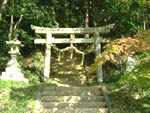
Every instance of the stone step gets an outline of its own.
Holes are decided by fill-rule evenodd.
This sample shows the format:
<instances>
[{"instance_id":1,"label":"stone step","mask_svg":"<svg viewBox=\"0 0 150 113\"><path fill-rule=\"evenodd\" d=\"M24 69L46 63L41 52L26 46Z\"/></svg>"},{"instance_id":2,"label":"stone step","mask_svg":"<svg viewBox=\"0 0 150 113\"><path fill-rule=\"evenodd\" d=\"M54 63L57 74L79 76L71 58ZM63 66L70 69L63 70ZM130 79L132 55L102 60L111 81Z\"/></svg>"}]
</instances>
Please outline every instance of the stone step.
<instances>
[{"instance_id":1,"label":"stone step","mask_svg":"<svg viewBox=\"0 0 150 113\"><path fill-rule=\"evenodd\" d=\"M76 64L72 64L70 61L70 65L63 66L65 65L61 63L57 63L57 67L56 65L52 67L55 68L62 67L62 68L66 67L70 68L68 67L79 69L83 69L84 67L84 66Z\"/></svg>"},{"instance_id":2,"label":"stone step","mask_svg":"<svg viewBox=\"0 0 150 113\"><path fill-rule=\"evenodd\" d=\"M64 70L63 71L57 70L57 74L74 74L79 75L84 74L84 72L79 70L70 71Z\"/></svg>"},{"instance_id":3,"label":"stone step","mask_svg":"<svg viewBox=\"0 0 150 113\"><path fill-rule=\"evenodd\" d=\"M67 91L63 90L65 91L45 91L41 92L42 96L102 96L102 92L100 91L93 91L95 90L91 91L93 90L89 91L84 90L86 91L82 90L77 90Z\"/></svg>"},{"instance_id":4,"label":"stone step","mask_svg":"<svg viewBox=\"0 0 150 113\"><path fill-rule=\"evenodd\" d=\"M101 87L70 87L56 86L52 86L50 87L46 87L42 88L44 92L45 91L67 91L65 90L70 91L68 90L73 91L71 90L75 91L77 90L80 91L78 90L89 91L101 91Z\"/></svg>"},{"instance_id":5,"label":"stone step","mask_svg":"<svg viewBox=\"0 0 150 113\"><path fill-rule=\"evenodd\" d=\"M64 102L66 103L62 102L42 102L43 106L46 108L105 108L106 106L106 102L84 102L72 103L68 103Z\"/></svg>"},{"instance_id":6,"label":"stone step","mask_svg":"<svg viewBox=\"0 0 150 113\"><path fill-rule=\"evenodd\" d=\"M40 99L44 102L68 102L72 103L81 102L100 102L101 100L101 102L105 100L104 97L105 96L90 96L92 97L88 96L44 96Z\"/></svg>"},{"instance_id":7,"label":"stone step","mask_svg":"<svg viewBox=\"0 0 150 113\"><path fill-rule=\"evenodd\" d=\"M48 112L46 113L109 113L109 112L108 108L93 108L79 109L70 109L72 108L65 109L51 108L53 109L49 109L45 110Z\"/></svg>"},{"instance_id":8,"label":"stone step","mask_svg":"<svg viewBox=\"0 0 150 113\"><path fill-rule=\"evenodd\" d=\"M82 77L84 78L81 78L81 80L71 79L72 80L64 79L62 80L61 78L61 81L57 79L53 78L52 78L49 80L50 82L51 83L59 85L56 83L67 84L69 85L69 83L71 87L72 85L70 84L77 84L76 88L77 87L79 83L81 87L81 84L84 82L86 82L85 78L86 80L86 77Z\"/></svg>"}]
</instances>

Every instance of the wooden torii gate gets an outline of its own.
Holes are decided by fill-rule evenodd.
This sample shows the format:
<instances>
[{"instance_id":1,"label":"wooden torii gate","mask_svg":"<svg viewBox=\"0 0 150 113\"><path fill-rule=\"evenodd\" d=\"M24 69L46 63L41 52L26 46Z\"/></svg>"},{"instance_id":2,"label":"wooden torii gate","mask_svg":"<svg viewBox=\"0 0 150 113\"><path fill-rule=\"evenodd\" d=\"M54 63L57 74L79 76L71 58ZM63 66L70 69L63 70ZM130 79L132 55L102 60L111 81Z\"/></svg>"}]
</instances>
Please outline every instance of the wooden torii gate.
<instances>
[{"instance_id":1,"label":"wooden torii gate","mask_svg":"<svg viewBox=\"0 0 150 113\"><path fill-rule=\"evenodd\" d=\"M36 44L46 44L45 56L44 73L44 79L47 83L48 82L50 75L50 66L51 48L51 44L54 43L71 43L69 44L78 43L95 43L95 54L96 56L100 54L101 52L101 44L99 43L105 43L110 41L106 39L102 39L104 38L100 37L100 34L105 34L110 33L110 30L113 29L114 24L111 24L106 26L101 27L85 28L50 28L40 27L32 25L31 26L32 30L35 30L35 33L42 34L46 34L46 39L35 39L34 42ZM59 35L59 34L63 35L70 34L70 37L74 36L75 38L75 35L93 34L93 37L86 39L88 38L80 38L74 39L70 38L59 38L55 39L52 35ZM99 66L97 69L97 81L99 82L103 82L103 77L102 66Z\"/></svg>"}]
</instances>

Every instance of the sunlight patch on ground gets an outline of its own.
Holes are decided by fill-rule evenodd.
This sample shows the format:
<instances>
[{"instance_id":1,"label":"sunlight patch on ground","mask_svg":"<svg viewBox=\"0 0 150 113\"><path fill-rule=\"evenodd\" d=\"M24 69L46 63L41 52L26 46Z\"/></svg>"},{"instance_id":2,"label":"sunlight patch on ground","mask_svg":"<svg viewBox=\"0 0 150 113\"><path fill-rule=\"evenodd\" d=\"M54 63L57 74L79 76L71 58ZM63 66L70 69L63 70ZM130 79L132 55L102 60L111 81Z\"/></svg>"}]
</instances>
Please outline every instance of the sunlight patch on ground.
<instances>
[{"instance_id":1,"label":"sunlight patch on ground","mask_svg":"<svg viewBox=\"0 0 150 113\"><path fill-rule=\"evenodd\" d=\"M50 81L50 83L55 84L58 86L70 87L70 85L64 83L60 83L61 80L57 78L51 78Z\"/></svg>"}]
</instances>

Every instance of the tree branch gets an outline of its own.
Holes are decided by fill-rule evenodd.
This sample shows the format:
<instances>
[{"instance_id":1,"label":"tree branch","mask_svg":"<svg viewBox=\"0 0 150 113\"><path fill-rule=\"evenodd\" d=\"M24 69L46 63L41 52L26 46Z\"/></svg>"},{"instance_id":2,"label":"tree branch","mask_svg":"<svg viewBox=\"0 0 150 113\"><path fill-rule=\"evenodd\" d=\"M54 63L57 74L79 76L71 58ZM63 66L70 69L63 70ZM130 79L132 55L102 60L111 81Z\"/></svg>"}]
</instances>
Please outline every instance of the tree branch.
<instances>
[{"instance_id":1,"label":"tree branch","mask_svg":"<svg viewBox=\"0 0 150 113\"><path fill-rule=\"evenodd\" d=\"M9 33L8 36L10 41L12 39L13 27L13 22L14 24L13 18L13 14L11 14L11 20Z\"/></svg>"},{"instance_id":2,"label":"tree branch","mask_svg":"<svg viewBox=\"0 0 150 113\"><path fill-rule=\"evenodd\" d=\"M9 0L3 0L3 2L0 9L0 21L2 18L2 12L4 8L5 8L8 1Z\"/></svg>"},{"instance_id":3,"label":"tree branch","mask_svg":"<svg viewBox=\"0 0 150 113\"><path fill-rule=\"evenodd\" d=\"M15 23L14 30L14 35L16 32L17 28L19 25L22 19L23 15L20 15L20 17L16 24Z\"/></svg>"}]
</instances>

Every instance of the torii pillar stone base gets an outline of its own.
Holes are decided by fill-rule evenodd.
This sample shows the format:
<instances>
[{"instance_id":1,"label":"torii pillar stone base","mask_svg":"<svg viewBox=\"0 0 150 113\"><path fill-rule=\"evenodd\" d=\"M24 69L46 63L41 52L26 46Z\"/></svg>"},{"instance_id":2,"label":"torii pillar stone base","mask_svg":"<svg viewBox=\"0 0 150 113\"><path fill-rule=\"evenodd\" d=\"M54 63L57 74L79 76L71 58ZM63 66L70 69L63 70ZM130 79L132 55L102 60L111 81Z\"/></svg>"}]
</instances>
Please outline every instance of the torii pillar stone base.
<instances>
[{"instance_id":1,"label":"torii pillar stone base","mask_svg":"<svg viewBox=\"0 0 150 113\"><path fill-rule=\"evenodd\" d=\"M21 45L21 42L17 40L14 41L15 40L9 41L5 42L9 45L10 45L11 49L10 49L9 53L11 57L10 61L7 63L7 66L4 73L3 71L2 74L1 79L4 80L10 80L20 82L26 82L27 84L28 80L29 79L24 78L24 76L22 72L21 73L21 68L17 60L17 56L20 54L19 49Z\"/></svg>"}]
</instances>

